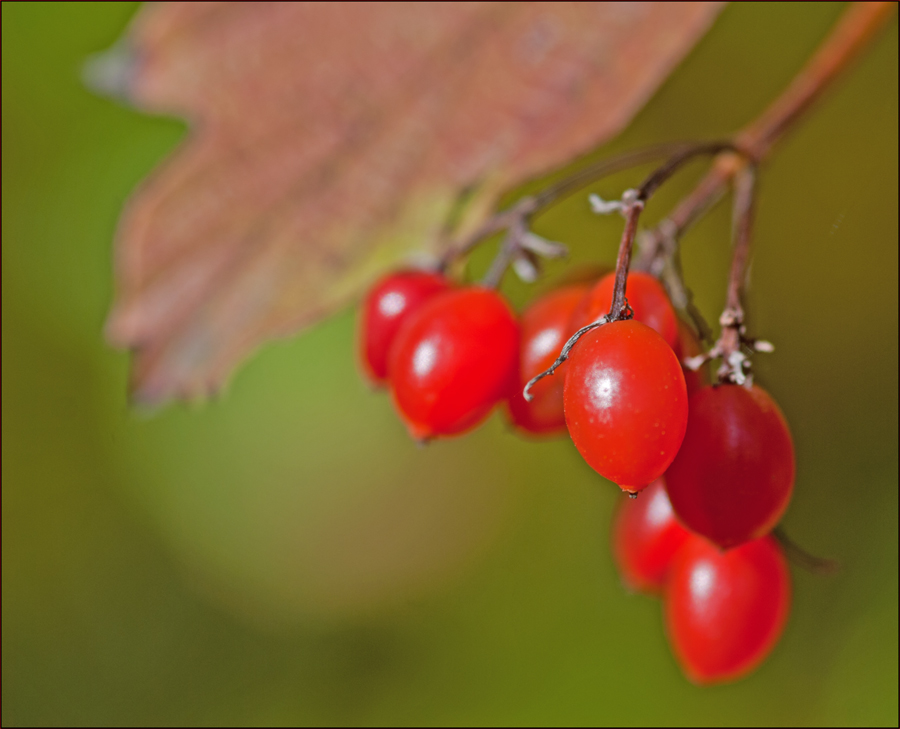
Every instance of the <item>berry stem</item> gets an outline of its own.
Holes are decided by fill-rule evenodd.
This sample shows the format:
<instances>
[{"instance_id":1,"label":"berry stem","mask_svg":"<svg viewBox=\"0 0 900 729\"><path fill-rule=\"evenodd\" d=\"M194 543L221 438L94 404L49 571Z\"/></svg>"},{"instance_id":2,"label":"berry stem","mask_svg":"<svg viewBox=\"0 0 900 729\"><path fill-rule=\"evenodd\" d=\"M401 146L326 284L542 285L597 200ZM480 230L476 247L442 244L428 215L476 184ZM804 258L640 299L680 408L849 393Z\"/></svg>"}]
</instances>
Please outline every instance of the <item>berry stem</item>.
<instances>
[{"instance_id":1,"label":"berry stem","mask_svg":"<svg viewBox=\"0 0 900 729\"><path fill-rule=\"evenodd\" d=\"M739 348L744 341L744 314L741 301L743 285L745 281L751 241L755 208L756 170L755 165L749 165L739 172L735 180L733 218L733 252L726 297L726 305L719 320L722 327L721 337L717 346L722 362L718 374L720 382L744 382L744 370L749 369L749 361L745 360Z\"/></svg>"},{"instance_id":2,"label":"berry stem","mask_svg":"<svg viewBox=\"0 0 900 729\"><path fill-rule=\"evenodd\" d=\"M554 373L559 366L567 360L572 348L584 334L608 322L631 318L632 314L625 295L629 266L640 215L649 197L667 180L685 164L696 156L714 154L726 149L737 150L730 142L713 142L682 147L661 166L652 172L636 190L630 189L623 193L621 201L611 204L609 209L621 210L626 220L618 252L612 301L609 314L578 330L565 344L558 357L548 369L529 380L523 391L523 397L528 402L532 401L531 389L539 380ZM492 265L484 284L494 280L496 266ZM497 263L504 257L504 246L493 263ZM506 264L499 269L501 277Z\"/></svg>"},{"instance_id":3,"label":"berry stem","mask_svg":"<svg viewBox=\"0 0 900 729\"><path fill-rule=\"evenodd\" d=\"M607 318L610 322L630 317L630 311L625 294L630 261L639 218L645 203L637 198L626 204L624 213L625 217L625 225L617 256L613 295L610 310Z\"/></svg>"},{"instance_id":4,"label":"berry stem","mask_svg":"<svg viewBox=\"0 0 900 729\"><path fill-rule=\"evenodd\" d=\"M752 386L751 361L742 349L766 352L774 351L771 343L747 337L741 298L747 270L755 209L756 181L756 165L750 164L738 172L734 184L733 235L733 252L726 296L726 305L719 319L721 335L712 348L704 354L685 360L684 365L695 370L705 362L715 358L721 358L722 362L717 373L719 382Z\"/></svg>"},{"instance_id":5,"label":"berry stem","mask_svg":"<svg viewBox=\"0 0 900 729\"><path fill-rule=\"evenodd\" d=\"M540 380L549 375L553 375L556 369L567 360L573 347L584 334L607 323L608 319L605 315L595 322L591 323L575 332L567 341L563 347L558 357L548 369L531 378L526 384L523 390L523 397L527 402L531 402L533 398L531 388Z\"/></svg>"},{"instance_id":6,"label":"berry stem","mask_svg":"<svg viewBox=\"0 0 900 729\"><path fill-rule=\"evenodd\" d=\"M814 575L825 576L834 574L840 570L841 566L837 560L819 557L810 553L790 538L782 527L778 526L772 532L781 545L788 560Z\"/></svg>"},{"instance_id":7,"label":"berry stem","mask_svg":"<svg viewBox=\"0 0 900 729\"><path fill-rule=\"evenodd\" d=\"M656 190L683 166L697 156L715 154L727 150L739 152L733 143L725 141L700 144L685 148L675 153L661 166L652 172L636 190L628 190L622 197L622 211L626 221L617 257L616 268L616 275L611 306L607 319L613 321L629 317L629 310L625 296L629 266L639 218L645 204Z\"/></svg>"},{"instance_id":8,"label":"berry stem","mask_svg":"<svg viewBox=\"0 0 900 729\"><path fill-rule=\"evenodd\" d=\"M675 153L661 166L652 172L638 188L637 198L646 202L652 194L686 163L698 156L719 154L723 152L730 152L745 155L740 145L730 141L726 140L697 144L683 149Z\"/></svg>"}]
</instances>

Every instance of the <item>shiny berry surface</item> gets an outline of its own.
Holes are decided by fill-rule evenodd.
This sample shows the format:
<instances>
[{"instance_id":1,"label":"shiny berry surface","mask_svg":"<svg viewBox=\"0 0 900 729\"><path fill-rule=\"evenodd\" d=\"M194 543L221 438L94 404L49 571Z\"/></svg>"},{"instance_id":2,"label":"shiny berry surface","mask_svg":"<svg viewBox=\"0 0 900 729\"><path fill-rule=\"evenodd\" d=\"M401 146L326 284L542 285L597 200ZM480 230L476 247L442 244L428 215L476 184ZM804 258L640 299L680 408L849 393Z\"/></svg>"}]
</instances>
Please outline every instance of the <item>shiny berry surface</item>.
<instances>
[{"instance_id":1,"label":"shiny berry surface","mask_svg":"<svg viewBox=\"0 0 900 729\"><path fill-rule=\"evenodd\" d=\"M756 386L721 385L701 388L690 397L690 418L682 447L666 475L667 489L676 515L689 528L723 547L731 547L767 534L778 522L788 506L793 487L795 471L794 448L789 430L783 415L768 393Z\"/></svg>"},{"instance_id":2,"label":"shiny berry surface","mask_svg":"<svg viewBox=\"0 0 900 729\"><path fill-rule=\"evenodd\" d=\"M565 433L565 420L563 406L563 376L553 376L542 379L530 390L534 398L529 402L521 395L525 385L530 379L548 368L554 362L563 346L573 332L571 328L572 313L591 286L586 283L566 286L551 292L534 302L521 314L521 338L518 377L508 400L510 418L516 426L529 433L540 435Z\"/></svg>"},{"instance_id":3,"label":"shiny berry surface","mask_svg":"<svg viewBox=\"0 0 900 729\"><path fill-rule=\"evenodd\" d=\"M692 535L676 555L669 572L665 594L665 618L668 635L675 656L687 676L697 684L721 683L738 679L755 669L773 649L783 631L790 610L791 591L789 570L778 543L771 537L765 537L724 552L702 538Z\"/></svg>"},{"instance_id":4,"label":"shiny berry surface","mask_svg":"<svg viewBox=\"0 0 900 729\"><path fill-rule=\"evenodd\" d=\"M390 380L395 406L415 439L423 439L460 433L472 428L485 418L496 404L505 398L513 382L518 361L519 329L515 316L502 296L490 289L472 287L447 291L432 298L413 313L400 329L390 358Z\"/></svg>"},{"instance_id":5,"label":"shiny berry surface","mask_svg":"<svg viewBox=\"0 0 900 729\"><path fill-rule=\"evenodd\" d=\"M389 352L399 328L409 315L423 303L435 295L450 288L452 283L442 275L430 272L409 270L392 273L379 280L371 289L362 303L358 334L360 362L367 378L374 384L383 384L387 382Z\"/></svg>"},{"instance_id":6,"label":"shiny berry surface","mask_svg":"<svg viewBox=\"0 0 900 729\"><path fill-rule=\"evenodd\" d=\"M647 325L661 335L666 342L673 350L677 350L679 338L677 317L664 289L657 279L650 275L642 272L633 272L628 275L626 287L626 297L633 312L635 320ZM573 315L573 330L577 330L608 314L612 303L615 274L609 274L596 283L581 303Z\"/></svg>"},{"instance_id":7,"label":"shiny berry surface","mask_svg":"<svg viewBox=\"0 0 900 729\"><path fill-rule=\"evenodd\" d=\"M657 479L640 493L637 499L621 498L612 525L612 551L622 582L632 591L658 594L663 591L666 576L675 554L686 541L691 533L675 519L662 479Z\"/></svg>"},{"instance_id":8,"label":"shiny berry surface","mask_svg":"<svg viewBox=\"0 0 900 729\"><path fill-rule=\"evenodd\" d=\"M639 491L664 473L678 452L687 426L688 398L681 366L672 350L656 332L640 322L629 320L607 324L585 334L573 349L565 368L564 402L566 423L575 446L592 468L627 491Z\"/></svg>"}]
</instances>

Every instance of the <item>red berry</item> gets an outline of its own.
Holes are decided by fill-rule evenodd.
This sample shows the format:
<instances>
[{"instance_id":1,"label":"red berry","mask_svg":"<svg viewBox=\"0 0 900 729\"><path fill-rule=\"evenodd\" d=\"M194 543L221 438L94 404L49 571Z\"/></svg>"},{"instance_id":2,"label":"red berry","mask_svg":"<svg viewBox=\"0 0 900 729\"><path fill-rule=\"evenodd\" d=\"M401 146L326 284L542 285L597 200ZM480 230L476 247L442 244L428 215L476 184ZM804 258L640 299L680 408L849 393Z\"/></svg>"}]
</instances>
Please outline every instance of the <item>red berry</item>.
<instances>
[{"instance_id":1,"label":"red berry","mask_svg":"<svg viewBox=\"0 0 900 729\"><path fill-rule=\"evenodd\" d=\"M389 352L399 328L409 315L428 299L452 286L450 282L441 274L413 270L391 273L376 283L367 295L362 304L359 328L359 344L360 358L365 374L375 385L387 382Z\"/></svg>"},{"instance_id":2,"label":"red berry","mask_svg":"<svg viewBox=\"0 0 900 729\"><path fill-rule=\"evenodd\" d=\"M675 554L691 535L675 518L662 479L658 479L641 492L637 499L621 499L612 524L612 542L613 554L622 580L629 589L636 591L657 594L662 592L667 574Z\"/></svg>"},{"instance_id":3,"label":"red berry","mask_svg":"<svg viewBox=\"0 0 900 729\"><path fill-rule=\"evenodd\" d=\"M432 298L411 314L398 333L390 361L390 379L395 405L414 438L423 439L460 433L474 427L488 415L493 406L505 397L511 387L517 366L519 334L517 321L505 300L494 290L476 287L447 291Z\"/></svg>"},{"instance_id":4,"label":"red berry","mask_svg":"<svg viewBox=\"0 0 900 729\"><path fill-rule=\"evenodd\" d=\"M517 381L508 399L510 416L514 424L530 433L547 435L566 431L563 407L563 377L547 377L535 384L531 391L533 398L530 402L525 400L522 394L525 384L533 377L550 367L557 357L564 344L574 332L571 328L571 319L573 311L591 286L586 283L562 287L537 300L524 311L521 317L521 342Z\"/></svg>"},{"instance_id":5,"label":"red berry","mask_svg":"<svg viewBox=\"0 0 900 729\"><path fill-rule=\"evenodd\" d=\"M634 315L634 319L645 324L660 334L672 349L676 350L679 338L677 317L664 289L657 279L650 275L642 272L633 272L628 275L626 286L626 297ZM608 314L612 303L615 274L609 274L597 282L573 314L573 332Z\"/></svg>"},{"instance_id":6,"label":"red berry","mask_svg":"<svg viewBox=\"0 0 900 729\"><path fill-rule=\"evenodd\" d=\"M656 332L640 322L631 320L609 323L585 334L572 350L566 368L564 399L566 423L575 446L592 468L627 491L639 491L664 473L678 452L687 426L688 401L682 368L672 350Z\"/></svg>"},{"instance_id":7,"label":"red berry","mask_svg":"<svg viewBox=\"0 0 900 729\"><path fill-rule=\"evenodd\" d=\"M683 364L684 359L702 354L704 350L701 342L697 335L691 327L679 318L677 321L679 337L678 346L674 351ZM689 369L682 364L687 390L689 395L704 386L709 384L710 380L708 361L695 371Z\"/></svg>"},{"instance_id":8,"label":"red berry","mask_svg":"<svg viewBox=\"0 0 900 729\"><path fill-rule=\"evenodd\" d=\"M668 634L674 653L684 672L696 684L709 684L735 680L756 668L772 650L783 631L789 611L791 595L789 570L777 542L771 537L765 537L724 552L702 538L692 535L674 558L668 577L665 594L665 615Z\"/></svg>"},{"instance_id":9,"label":"red berry","mask_svg":"<svg viewBox=\"0 0 900 729\"><path fill-rule=\"evenodd\" d=\"M786 510L792 491L795 471L794 450L788 426L780 410L768 393L756 386L720 385L701 388L690 397L690 418L682 447L666 475L666 485L676 515L690 529L726 548L766 535L778 522Z\"/></svg>"}]
</instances>

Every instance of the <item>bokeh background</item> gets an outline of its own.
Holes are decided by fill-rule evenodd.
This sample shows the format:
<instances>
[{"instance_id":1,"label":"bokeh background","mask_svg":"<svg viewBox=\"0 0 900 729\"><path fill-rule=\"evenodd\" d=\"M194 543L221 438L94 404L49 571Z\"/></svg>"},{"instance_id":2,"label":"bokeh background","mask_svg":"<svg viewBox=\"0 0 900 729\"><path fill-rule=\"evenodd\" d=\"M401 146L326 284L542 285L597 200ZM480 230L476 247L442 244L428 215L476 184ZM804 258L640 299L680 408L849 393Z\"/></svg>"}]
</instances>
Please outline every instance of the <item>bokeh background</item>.
<instances>
[{"instance_id":1,"label":"bokeh background","mask_svg":"<svg viewBox=\"0 0 900 729\"><path fill-rule=\"evenodd\" d=\"M683 679L667 647L658 602L623 591L610 560L607 526L620 495L583 463L568 441L529 442L510 433L499 415L467 437L418 448L407 437L386 396L368 391L355 370L353 311L347 311L293 339L266 347L239 371L224 396L204 406L173 405L153 414L129 409L126 397L128 356L105 345L101 330L111 298L111 240L121 207L131 190L186 134L178 121L146 117L86 92L79 75L85 57L112 44L136 9L135 4L2 4L2 669L2 724L473 724L898 724L898 64L896 19L837 87L778 149L763 173L749 305L752 331L776 343L776 353L757 357L758 380L775 395L791 423L798 455L798 482L785 527L810 550L842 560L841 574L821 579L794 568L795 602L785 637L759 672L734 685L701 690ZM788 81L843 8L830 3L732 5L625 133L600 154L659 141L725 135L755 115ZM684 240L684 267L698 304L711 320L723 304L728 257L728 210L722 205ZM536 222L538 232L570 244L574 261L612 260L621 222L592 217L581 195L555 207ZM649 206L647 219L661 216L700 174L699 167L683 174ZM507 291L519 307L541 289L507 281ZM613 197L636 177L622 176L594 188ZM470 262L475 275L488 264L488 246Z\"/></svg>"}]
</instances>

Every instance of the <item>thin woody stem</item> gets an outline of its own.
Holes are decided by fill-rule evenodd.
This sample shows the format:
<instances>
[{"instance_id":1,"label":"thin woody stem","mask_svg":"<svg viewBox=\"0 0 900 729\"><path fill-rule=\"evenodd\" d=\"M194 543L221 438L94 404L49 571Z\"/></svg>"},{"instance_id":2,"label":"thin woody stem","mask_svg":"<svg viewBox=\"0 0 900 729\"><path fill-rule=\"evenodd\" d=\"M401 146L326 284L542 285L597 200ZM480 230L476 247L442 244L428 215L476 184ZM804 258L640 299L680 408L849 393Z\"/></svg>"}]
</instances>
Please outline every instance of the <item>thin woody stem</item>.
<instances>
[{"instance_id":1,"label":"thin woody stem","mask_svg":"<svg viewBox=\"0 0 900 729\"><path fill-rule=\"evenodd\" d=\"M625 225L617 256L613 295L610 309L607 319L612 322L626 317L629 310L625 296L628 271L639 218L644 206L643 200L636 200L626 207L625 216Z\"/></svg>"},{"instance_id":2,"label":"thin woody stem","mask_svg":"<svg viewBox=\"0 0 900 729\"><path fill-rule=\"evenodd\" d=\"M730 142L714 142L706 144L694 145L679 150L664 164L652 172L636 190L628 190L623 194L620 208L625 217L625 226L619 248L617 259L612 303L609 314L580 329L567 341L559 355L551 366L531 379L524 387L523 396L526 401L532 401L531 388L540 380L553 374L559 366L566 361L573 347L584 334L606 323L630 317L630 308L625 297L628 270L639 218L646 201L660 186L692 158L701 155L715 154L725 149L735 149ZM502 249L495 262L503 256Z\"/></svg>"},{"instance_id":3,"label":"thin woody stem","mask_svg":"<svg viewBox=\"0 0 900 729\"><path fill-rule=\"evenodd\" d=\"M496 288L500 283L507 268L521 251L528 232L528 224L532 216L555 201L574 192L592 181L658 157L660 152L674 150L669 159L647 177L635 193L637 197L628 204L635 203L642 208L645 201L667 180L686 163L698 156L716 154L724 150L736 150L734 145L727 141L693 144L663 145L618 156L589 167L547 188L536 195L524 198L511 208L494 216L478 231L446 255L442 265L444 269L455 256L463 254L487 235L506 229L508 233L482 282L485 286ZM626 253L629 257L636 229L637 218L635 216ZM627 260L624 271L627 275Z\"/></svg>"},{"instance_id":4,"label":"thin woody stem","mask_svg":"<svg viewBox=\"0 0 900 729\"><path fill-rule=\"evenodd\" d=\"M756 181L755 166L751 165L742 170L738 175L735 182L734 203L734 244L726 297L726 307L719 321L723 328L719 347L723 361L720 378L728 379L730 374L730 360L733 354L739 351L743 329L743 312L741 297L749 255L755 208L755 197Z\"/></svg>"},{"instance_id":5,"label":"thin woody stem","mask_svg":"<svg viewBox=\"0 0 900 729\"><path fill-rule=\"evenodd\" d=\"M832 31L781 95L772 102L763 113L736 135L735 146L743 150L748 160L755 163L762 161L797 120L868 45L877 32L886 24L896 10L896 2L863 2L852 4L844 13ZM721 154L713 168L687 197L683 199L642 251L640 266L649 270L655 257L668 253L683 232L723 196L732 178L746 163L733 153Z\"/></svg>"},{"instance_id":6,"label":"thin woody stem","mask_svg":"<svg viewBox=\"0 0 900 729\"><path fill-rule=\"evenodd\" d=\"M487 237L512 226L515 221L522 219L527 220L550 205L607 176L665 157L685 148L696 146L689 143L680 143L658 145L640 150L632 151L598 161L549 186L537 194L523 198L511 207L492 216L481 226L446 252L442 258L441 267L445 268L454 260L466 254Z\"/></svg>"},{"instance_id":7,"label":"thin woody stem","mask_svg":"<svg viewBox=\"0 0 900 729\"><path fill-rule=\"evenodd\" d=\"M791 539L782 527L778 526L773 531L774 537L779 541L788 559L812 574L821 575L831 575L839 571L841 566L836 560L819 557L810 553Z\"/></svg>"},{"instance_id":8,"label":"thin woody stem","mask_svg":"<svg viewBox=\"0 0 900 729\"><path fill-rule=\"evenodd\" d=\"M637 199L646 202L659 187L663 184L676 172L694 157L719 154L727 151L747 156L740 145L727 140L723 140L699 144L688 147L675 153L661 166L655 170L642 182L637 191Z\"/></svg>"},{"instance_id":9,"label":"thin woody stem","mask_svg":"<svg viewBox=\"0 0 900 729\"><path fill-rule=\"evenodd\" d=\"M741 171L736 180L734 199L734 247L726 298L726 306L734 311L742 313L741 296L748 260L754 220L756 179L755 166L751 165Z\"/></svg>"},{"instance_id":10,"label":"thin woody stem","mask_svg":"<svg viewBox=\"0 0 900 729\"><path fill-rule=\"evenodd\" d=\"M597 162L550 186L534 196L538 207L542 209L574 193L588 185L614 173L650 162L657 159L676 155L680 152L692 150L700 146L708 146L689 142L681 142L657 145L623 154Z\"/></svg>"},{"instance_id":11,"label":"thin woody stem","mask_svg":"<svg viewBox=\"0 0 900 729\"><path fill-rule=\"evenodd\" d=\"M607 317L610 322L626 317L627 308L626 293L627 278L634 242L637 232L638 220L646 202L656 190L683 166L697 156L715 154L727 150L736 151L735 145L726 141L697 145L681 150L675 154L661 166L652 172L636 190L623 195L624 214L626 221L617 256L615 279L611 307Z\"/></svg>"},{"instance_id":12,"label":"thin woody stem","mask_svg":"<svg viewBox=\"0 0 900 729\"><path fill-rule=\"evenodd\" d=\"M740 132L737 137L738 145L750 152L755 160L759 161L766 156L775 142L779 140L803 112L811 106L829 85L869 43L873 37L892 16L898 5L893 2L858 2L848 7L832 31L782 94L772 102L760 116Z\"/></svg>"}]
</instances>

